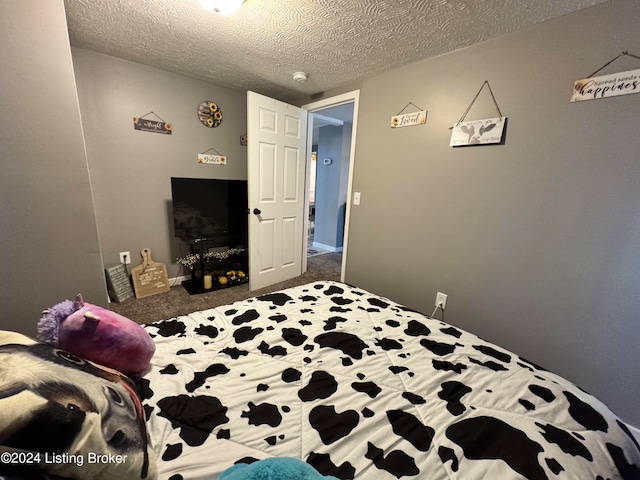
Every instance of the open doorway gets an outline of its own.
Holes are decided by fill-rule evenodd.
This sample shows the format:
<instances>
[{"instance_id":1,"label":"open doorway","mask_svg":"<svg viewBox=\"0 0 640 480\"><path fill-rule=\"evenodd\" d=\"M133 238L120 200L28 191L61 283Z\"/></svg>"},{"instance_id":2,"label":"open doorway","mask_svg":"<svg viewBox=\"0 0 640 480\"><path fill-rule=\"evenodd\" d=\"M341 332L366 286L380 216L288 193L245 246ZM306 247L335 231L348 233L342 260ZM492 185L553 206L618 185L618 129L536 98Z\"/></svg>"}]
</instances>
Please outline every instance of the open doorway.
<instances>
[{"instance_id":1,"label":"open doorway","mask_svg":"<svg viewBox=\"0 0 640 480\"><path fill-rule=\"evenodd\" d=\"M340 255L341 261L341 278L344 282L351 192L358 99L359 92L355 91L302 106L310 112L309 119L307 178L307 200L308 216L306 233L307 253L302 271L306 271L306 260L311 257L326 254Z\"/></svg>"},{"instance_id":2,"label":"open doorway","mask_svg":"<svg viewBox=\"0 0 640 480\"><path fill-rule=\"evenodd\" d=\"M309 200L308 257L343 251L350 162L351 141L354 103L350 102L342 105L325 108L309 114L312 125L312 149L309 172Z\"/></svg>"}]
</instances>

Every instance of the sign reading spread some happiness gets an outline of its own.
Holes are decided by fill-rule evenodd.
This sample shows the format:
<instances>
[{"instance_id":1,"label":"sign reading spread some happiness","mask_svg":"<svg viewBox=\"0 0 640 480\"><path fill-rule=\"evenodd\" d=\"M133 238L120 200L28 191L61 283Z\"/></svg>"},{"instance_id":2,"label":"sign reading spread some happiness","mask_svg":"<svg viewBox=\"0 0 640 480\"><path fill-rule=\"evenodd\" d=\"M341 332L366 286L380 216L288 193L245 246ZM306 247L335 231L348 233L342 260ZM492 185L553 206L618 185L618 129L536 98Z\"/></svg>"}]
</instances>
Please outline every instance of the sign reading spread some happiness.
<instances>
[{"instance_id":1,"label":"sign reading spread some happiness","mask_svg":"<svg viewBox=\"0 0 640 480\"><path fill-rule=\"evenodd\" d=\"M391 117L391 128L399 128L409 126L424 124L426 123L427 112L424 110L420 111L406 114L396 115Z\"/></svg>"},{"instance_id":2,"label":"sign reading spread some happiness","mask_svg":"<svg viewBox=\"0 0 640 480\"><path fill-rule=\"evenodd\" d=\"M575 81L570 102L576 102L617 96L640 93L640 69L602 76L589 78Z\"/></svg>"}]
</instances>

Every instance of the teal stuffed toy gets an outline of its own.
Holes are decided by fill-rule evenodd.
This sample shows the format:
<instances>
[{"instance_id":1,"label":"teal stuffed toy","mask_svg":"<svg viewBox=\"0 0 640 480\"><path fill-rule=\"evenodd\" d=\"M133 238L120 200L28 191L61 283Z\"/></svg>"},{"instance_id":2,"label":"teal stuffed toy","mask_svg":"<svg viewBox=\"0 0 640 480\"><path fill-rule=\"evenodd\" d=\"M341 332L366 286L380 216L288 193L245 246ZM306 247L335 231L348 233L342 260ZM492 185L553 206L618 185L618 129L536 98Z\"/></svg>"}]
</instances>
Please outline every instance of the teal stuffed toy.
<instances>
[{"instance_id":1,"label":"teal stuffed toy","mask_svg":"<svg viewBox=\"0 0 640 480\"><path fill-rule=\"evenodd\" d=\"M257 461L250 464L237 464L224 471L219 478L219 480L340 480L333 476L323 476L310 465L298 459L286 457L279 458L269 458Z\"/></svg>"}]
</instances>

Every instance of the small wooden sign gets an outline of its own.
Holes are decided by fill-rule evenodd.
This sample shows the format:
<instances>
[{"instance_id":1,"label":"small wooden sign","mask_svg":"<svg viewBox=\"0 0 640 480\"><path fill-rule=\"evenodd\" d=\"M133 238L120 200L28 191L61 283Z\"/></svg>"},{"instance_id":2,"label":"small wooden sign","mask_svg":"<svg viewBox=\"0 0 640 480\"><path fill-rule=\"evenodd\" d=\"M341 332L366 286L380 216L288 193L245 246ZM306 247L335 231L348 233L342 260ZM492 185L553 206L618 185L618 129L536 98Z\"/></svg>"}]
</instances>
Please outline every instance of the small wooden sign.
<instances>
[{"instance_id":1,"label":"small wooden sign","mask_svg":"<svg viewBox=\"0 0 640 480\"><path fill-rule=\"evenodd\" d=\"M598 99L631 94L640 93L640 69L579 80L575 81L570 102L574 102Z\"/></svg>"},{"instance_id":2,"label":"small wooden sign","mask_svg":"<svg viewBox=\"0 0 640 480\"><path fill-rule=\"evenodd\" d=\"M153 261L151 258L151 249L145 248L140 251L143 258L142 264L132 269L132 275L135 292L135 294L138 299L157 294L168 292L170 288L166 267L163 263Z\"/></svg>"},{"instance_id":3,"label":"small wooden sign","mask_svg":"<svg viewBox=\"0 0 640 480\"><path fill-rule=\"evenodd\" d=\"M109 296L113 302L120 303L129 298L133 297L133 291L126 271L122 263L105 267L105 272L107 280L108 290Z\"/></svg>"},{"instance_id":4,"label":"small wooden sign","mask_svg":"<svg viewBox=\"0 0 640 480\"><path fill-rule=\"evenodd\" d=\"M155 133L165 134L172 135L172 125L163 121L148 120L143 118L133 117L134 129L136 130Z\"/></svg>"},{"instance_id":5,"label":"small wooden sign","mask_svg":"<svg viewBox=\"0 0 640 480\"><path fill-rule=\"evenodd\" d=\"M227 165L227 157L223 155L198 154L198 162L201 163L206 164Z\"/></svg>"},{"instance_id":6,"label":"small wooden sign","mask_svg":"<svg viewBox=\"0 0 640 480\"><path fill-rule=\"evenodd\" d=\"M396 115L391 117L391 128L400 128L410 126L425 124L427 116L427 110L422 110L417 112Z\"/></svg>"},{"instance_id":7,"label":"small wooden sign","mask_svg":"<svg viewBox=\"0 0 640 480\"><path fill-rule=\"evenodd\" d=\"M451 137L450 146L462 146L500 143L502 140L504 126L506 117L499 117L495 118L462 122L460 122L454 125Z\"/></svg>"}]
</instances>

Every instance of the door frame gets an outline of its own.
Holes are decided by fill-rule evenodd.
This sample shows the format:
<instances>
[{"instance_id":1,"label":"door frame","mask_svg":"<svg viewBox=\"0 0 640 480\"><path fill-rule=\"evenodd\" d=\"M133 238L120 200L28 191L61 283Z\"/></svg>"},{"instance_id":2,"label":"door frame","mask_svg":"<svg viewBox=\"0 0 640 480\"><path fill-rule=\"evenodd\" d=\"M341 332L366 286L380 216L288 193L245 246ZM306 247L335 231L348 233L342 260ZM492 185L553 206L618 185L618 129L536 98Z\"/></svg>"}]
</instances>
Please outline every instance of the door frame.
<instances>
[{"instance_id":1,"label":"door frame","mask_svg":"<svg viewBox=\"0 0 640 480\"><path fill-rule=\"evenodd\" d=\"M354 90L349 92L306 104L301 107L311 113L331 107L349 103L354 103L353 114L353 119L350 152L345 220L345 224L341 268L341 282L345 281L348 246L348 240L352 200L353 195L352 190L353 177L355 158L355 153L359 99L360 90ZM307 139L306 178L305 195L305 219L303 235L303 249L302 272L307 271L307 260L309 221L309 200L311 157L313 133L313 121L308 121L307 126L308 130Z\"/></svg>"}]
</instances>

